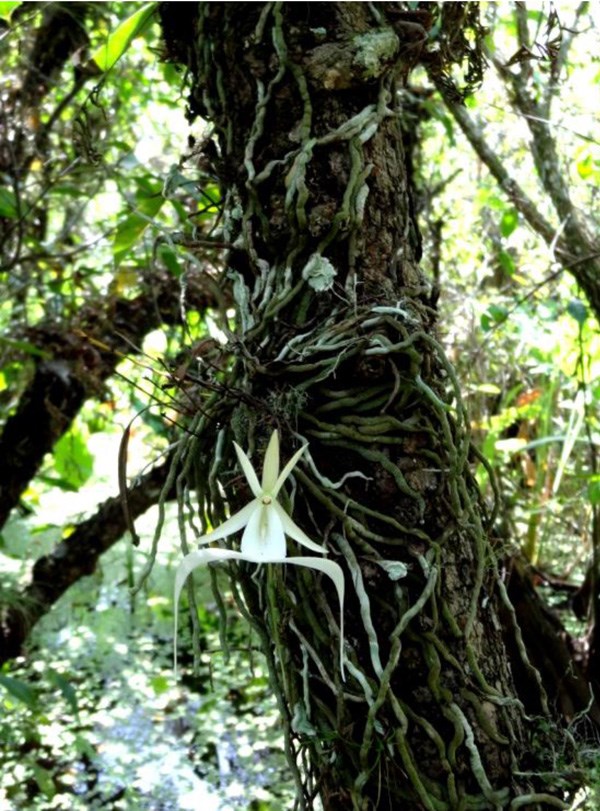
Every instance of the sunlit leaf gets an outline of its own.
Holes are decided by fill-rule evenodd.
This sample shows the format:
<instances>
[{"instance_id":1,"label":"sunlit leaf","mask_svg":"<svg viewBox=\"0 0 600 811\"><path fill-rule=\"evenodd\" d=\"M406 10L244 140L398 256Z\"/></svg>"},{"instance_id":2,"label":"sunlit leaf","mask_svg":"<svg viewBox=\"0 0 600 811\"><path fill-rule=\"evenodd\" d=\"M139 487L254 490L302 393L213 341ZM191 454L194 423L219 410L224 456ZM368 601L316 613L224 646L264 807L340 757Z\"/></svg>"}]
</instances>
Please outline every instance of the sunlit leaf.
<instances>
[{"instance_id":1,"label":"sunlit leaf","mask_svg":"<svg viewBox=\"0 0 600 811\"><path fill-rule=\"evenodd\" d=\"M119 222L113 244L113 256L116 267L126 258L130 256L131 251L138 242L166 200L160 193L160 187L157 186L148 191L141 191L136 197L136 210Z\"/></svg>"},{"instance_id":2,"label":"sunlit leaf","mask_svg":"<svg viewBox=\"0 0 600 811\"><path fill-rule=\"evenodd\" d=\"M487 308L486 312L481 315L481 326L484 331L489 331L494 325L502 323L507 319L508 311L506 307L492 304Z\"/></svg>"},{"instance_id":3,"label":"sunlit leaf","mask_svg":"<svg viewBox=\"0 0 600 811\"><path fill-rule=\"evenodd\" d=\"M11 190L1 186L0 191L0 216L8 218L16 218L18 214L16 199L14 194Z\"/></svg>"},{"instance_id":4,"label":"sunlit leaf","mask_svg":"<svg viewBox=\"0 0 600 811\"><path fill-rule=\"evenodd\" d=\"M71 428L55 445L53 451L54 466L61 480L75 489L81 487L90 477L93 471L94 458L87 446L87 442L81 432L75 428Z\"/></svg>"},{"instance_id":5,"label":"sunlit leaf","mask_svg":"<svg viewBox=\"0 0 600 811\"><path fill-rule=\"evenodd\" d=\"M587 496L590 503L595 506L600 504L600 475L595 475L590 478L588 483L587 490Z\"/></svg>"},{"instance_id":6,"label":"sunlit leaf","mask_svg":"<svg viewBox=\"0 0 600 811\"><path fill-rule=\"evenodd\" d=\"M56 793L56 789L52 775L52 773L37 763L32 763L31 768L36 782L42 794L48 799L52 799Z\"/></svg>"},{"instance_id":7,"label":"sunlit leaf","mask_svg":"<svg viewBox=\"0 0 600 811\"><path fill-rule=\"evenodd\" d=\"M582 159L576 162L576 167L577 171L580 177L585 180L589 178L594 172L594 162L591 155L589 153Z\"/></svg>"},{"instance_id":8,"label":"sunlit leaf","mask_svg":"<svg viewBox=\"0 0 600 811\"><path fill-rule=\"evenodd\" d=\"M497 395L501 394L501 390L499 386L495 384L489 383L483 383L475 386L472 390L485 394L493 395Z\"/></svg>"},{"instance_id":9,"label":"sunlit leaf","mask_svg":"<svg viewBox=\"0 0 600 811\"><path fill-rule=\"evenodd\" d=\"M144 5L121 23L117 27L106 39L104 43L92 54L91 59L101 71L105 72L111 69L125 52L134 38L141 34L148 23L158 4L155 1Z\"/></svg>"},{"instance_id":10,"label":"sunlit leaf","mask_svg":"<svg viewBox=\"0 0 600 811\"><path fill-rule=\"evenodd\" d=\"M37 694L28 684L20 680L4 675L0 675L0 684L10 694L31 709L35 709L37 702Z\"/></svg>"},{"instance_id":11,"label":"sunlit leaf","mask_svg":"<svg viewBox=\"0 0 600 811\"><path fill-rule=\"evenodd\" d=\"M150 684L153 690L156 695L160 695L168 691L170 686L169 680L163 675L159 674L160 675L153 676L150 680Z\"/></svg>"},{"instance_id":12,"label":"sunlit leaf","mask_svg":"<svg viewBox=\"0 0 600 811\"><path fill-rule=\"evenodd\" d=\"M506 274L512 276L516 268L514 261L511 256L507 251L500 251L498 255L498 260Z\"/></svg>"},{"instance_id":13,"label":"sunlit leaf","mask_svg":"<svg viewBox=\"0 0 600 811\"><path fill-rule=\"evenodd\" d=\"M21 5L23 1L19 0L14 2L0 2L0 19L4 20L9 21L12 14L15 9Z\"/></svg>"},{"instance_id":14,"label":"sunlit leaf","mask_svg":"<svg viewBox=\"0 0 600 811\"><path fill-rule=\"evenodd\" d=\"M500 221L500 231L503 237L507 237L511 235L517 227L519 219L518 211L513 208L504 211Z\"/></svg>"}]
</instances>

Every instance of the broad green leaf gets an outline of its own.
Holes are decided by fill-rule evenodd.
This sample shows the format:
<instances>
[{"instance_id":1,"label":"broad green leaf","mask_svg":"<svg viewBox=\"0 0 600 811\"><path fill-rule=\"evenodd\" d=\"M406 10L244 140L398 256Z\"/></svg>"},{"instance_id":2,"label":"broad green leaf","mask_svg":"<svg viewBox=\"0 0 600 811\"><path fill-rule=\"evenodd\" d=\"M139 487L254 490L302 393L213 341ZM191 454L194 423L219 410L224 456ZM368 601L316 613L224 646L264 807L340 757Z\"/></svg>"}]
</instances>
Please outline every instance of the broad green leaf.
<instances>
[{"instance_id":1,"label":"broad green leaf","mask_svg":"<svg viewBox=\"0 0 600 811\"><path fill-rule=\"evenodd\" d=\"M12 218L16 218L18 215L17 205L14 193L9 189L1 186L0 191L0 217Z\"/></svg>"},{"instance_id":2,"label":"broad green leaf","mask_svg":"<svg viewBox=\"0 0 600 811\"><path fill-rule=\"evenodd\" d=\"M125 216L118 224L113 244L113 257L116 268L130 253L132 248L138 243L146 229L160 210L166 201L161 193L162 188L158 183L154 183L146 178L138 181L138 190L134 200L135 210Z\"/></svg>"},{"instance_id":3,"label":"broad green leaf","mask_svg":"<svg viewBox=\"0 0 600 811\"><path fill-rule=\"evenodd\" d=\"M494 325L502 323L507 319L508 311L504 306L491 304L481 316L481 326L484 331L489 331Z\"/></svg>"},{"instance_id":4,"label":"broad green leaf","mask_svg":"<svg viewBox=\"0 0 600 811\"><path fill-rule=\"evenodd\" d=\"M0 675L0 685L4 687L6 691L31 709L35 709L37 705L37 694L28 684L20 680L4 675Z\"/></svg>"},{"instance_id":5,"label":"broad green leaf","mask_svg":"<svg viewBox=\"0 0 600 811\"><path fill-rule=\"evenodd\" d=\"M131 250L137 243L165 202L165 198L161 194L161 189L158 185L147 190L141 190L136 196L136 210L124 218L118 225L113 244L113 256L116 267L130 254Z\"/></svg>"},{"instance_id":6,"label":"broad green leaf","mask_svg":"<svg viewBox=\"0 0 600 811\"><path fill-rule=\"evenodd\" d=\"M65 492L77 492L80 488L69 481L60 477L46 475L40 473L37 477L38 480L43 483L52 487L56 487Z\"/></svg>"},{"instance_id":7,"label":"broad green leaf","mask_svg":"<svg viewBox=\"0 0 600 811\"><path fill-rule=\"evenodd\" d=\"M14 10L22 4L22 0L19 0L14 2L0 2L0 19L4 20L9 21L12 14Z\"/></svg>"},{"instance_id":8,"label":"broad green leaf","mask_svg":"<svg viewBox=\"0 0 600 811\"><path fill-rule=\"evenodd\" d=\"M111 69L125 52L134 38L141 34L149 21L157 6L158 2L151 2L145 4L124 21L108 36L103 44L92 54L91 59L101 71L105 72Z\"/></svg>"},{"instance_id":9,"label":"broad green leaf","mask_svg":"<svg viewBox=\"0 0 600 811\"><path fill-rule=\"evenodd\" d=\"M540 24L543 20L543 14L545 13L540 10L532 10L530 7L527 11L527 15L528 19L533 21Z\"/></svg>"},{"instance_id":10,"label":"broad green leaf","mask_svg":"<svg viewBox=\"0 0 600 811\"><path fill-rule=\"evenodd\" d=\"M507 237L511 235L517 227L519 218L518 211L513 208L504 210L500 223L500 231L503 237Z\"/></svg>"},{"instance_id":11,"label":"broad green leaf","mask_svg":"<svg viewBox=\"0 0 600 811\"><path fill-rule=\"evenodd\" d=\"M88 449L86 440L79 429L73 427L55 444L53 452L54 467L62 480L78 490L90 477L93 471L94 457Z\"/></svg>"}]
</instances>

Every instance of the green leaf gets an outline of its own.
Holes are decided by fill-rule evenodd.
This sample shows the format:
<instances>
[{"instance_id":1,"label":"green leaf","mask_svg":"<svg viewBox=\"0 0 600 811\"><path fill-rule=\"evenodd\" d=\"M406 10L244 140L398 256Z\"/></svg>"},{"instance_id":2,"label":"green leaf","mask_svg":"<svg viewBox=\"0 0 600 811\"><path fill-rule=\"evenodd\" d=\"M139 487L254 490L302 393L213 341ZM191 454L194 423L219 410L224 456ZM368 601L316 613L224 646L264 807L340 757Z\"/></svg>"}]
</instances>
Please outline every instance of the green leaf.
<instances>
[{"instance_id":1,"label":"green leaf","mask_svg":"<svg viewBox=\"0 0 600 811\"><path fill-rule=\"evenodd\" d=\"M588 483L587 492L587 496L590 503L595 506L600 504L600 475L593 475L590 479Z\"/></svg>"},{"instance_id":2,"label":"green leaf","mask_svg":"<svg viewBox=\"0 0 600 811\"><path fill-rule=\"evenodd\" d=\"M86 440L78 428L71 428L55 445L53 451L54 467L63 482L75 489L79 489L90 477L93 471L94 457L88 449Z\"/></svg>"},{"instance_id":3,"label":"green leaf","mask_svg":"<svg viewBox=\"0 0 600 811\"><path fill-rule=\"evenodd\" d=\"M150 678L150 684L156 695L160 695L166 692L170 688L170 683L166 676L159 674Z\"/></svg>"},{"instance_id":4,"label":"green leaf","mask_svg":"<svg viewBox=\"0 0 600 811\"><path fill-rule=\"evenodd\" d=\"M514 261L509 253L505 251L500 251L498 255L498 260L503 269L507 275L511 276L515 273L516 267Z\"/></svg>"},{"instance_id":5,"label":"green leaf","mask_svg":"<svg viewBox=\"0 0 600 811\"><path fill-rule=\"evenodd\" d=\"M473 390L484 394L493 395L497 395L501 394L501 389L496 384L490 383L482 383L473 387Z\"/></svg>"},{"instance_id":6,"label":"green leaf","mask_svg":"<svg viewBox=\"0 0 600 811\"><path fill-rule=\"evenodd\" d=\"M27 341L17 340L9 338L4 336L0 336L0 343L18 351L38 357L48 359L52 356L50 353L40 349L35 345Z\"/></svg>"},{"instance_id":7,"label":"green leaf","mask_svg":"<svg viewBox=\"0 0 600 811\"><path fill-rule=\"evenodd\" d=\"M511 235L517 227L519 219L518 211L513 208L504 210L500 223L500 231L503 237L507 237Z\"/></svg>"},{"instance_id":8,"label":"green leaf","mask_svg":"<svg viewBox=\"0 0 600 811\"><path fill-rule=\"evenodd\" d=\"M92 54L91 59L101 71L105 72L111 69L126 51L133 39L141 34L148 23L158 4L156 1L145 4L124 21L108 36L103 44Z\"/></svg>"},{"instance_id":9,"label":"green leaf","mask_svg":"<svg viewBox=\"0 0 600 811\"><path fill-rule=\"evenodd\" d=\"M495 305L491 304L481 316L481 326L484 331L489 331L494 325L502 323L508 318L508 309L499 305Z\"/></svg>"},{"instance_id":10,"label":"green leaf","mask_svg":"<svg viewBox=\"0 0 600 811\"><path fill-rule=\"evenodd\" d=\"M588 309L585 303L579 299L572 299L567 306L567 311L581 327L588 318Z\"/></svg>"},{"instance_id":11,"label":"green leaf","mask_svg":"<svg viewBox=\"0 0 600 811\"><path fill-rule=\"evenodd\" d=\"M7 22L10 21L11 16L14 10L22 4L22 0L20 0L13 2L0 2L0 19L6 20Z\"/></svg>"},{"instance_id":12,"label":"green leaf","mask_svg":"<svg viewBox=\"0 0 600 811\"><path fill-rule=\"evenodd\" d=\"M0 217L15 218L18 216L18 212L16 200L14 193L9 189L1 186L0 191Z\"/></svg>"},{"instance_id":13,"label":"green leaf","mask_svg":"<svg viewBox=\"0 0 600 811\"><path fill-rule=\"evenodd\" d=\"M169 246L162 245L158 251L158 255L169 271L171 273L178 278L182 275L183 269L179 263L176 253Z\"/></svg>"},{"instance_id":14,"label":"green leaf","mask_svg":"<svg viewBox=\"0 0 600 811\"><path fill-rule=\"evenodd\" d=\"M579 160L576 164L576 168L578 173L581 178L585 180L589 178L594 172L594 162L592 158L591 154L587 153L583 159Z\"/></svg>"},{"instance_id":15,"label":"green leaf","mask_svg":"<svg viewBox=\"0 0 600 811\"><path fill-rule=\"evenodd\" d=\"M45 796L46 798L51 800L56 794L56 789L51 772L38 764L34 762L31 766L34 778L40 790Z\"/></svg>"},{"instance_id":16,"label":"green leaf","mask_svg":"<svg viewBox=\"0 0 600 811\"><path fill-rule=\"evenodd\" d=\"M37 477L39 481L51 487L56 487L65 492L77 492L79 488L69 481L65 479L40 473Z\"/></svg>"},{"instance_id":17,"label":"green leaf","mask_svg":"<svg viewBox=\"0 0 600 811\"><path fill-rule=\"evenodd\" d=\"M9 677L4 675L0 675L0 683L12 696L20 701L33 710L37 707L37 694L28 684L20 680Z\"/></svg>"},{"instance_id":18,"label":"green leaf","mask_svg":"<svg viewBox=\"0 0 600 811\"><path fill-rule=\"evenodd\" d=\"M70 707L74 715L77 716L79 712L77 693L71 684L59 673L53 670L48 670L48 680L58 688Z\"/></svg>"},{"instance_id":19,"label":"green leaf","mask_svg":"<svg viewBox=\"0 0 600 811\"><path fill-rule=\"evenodd\" d=\"M113 256L116 267L129 255L131 250L137 243L165 202L165 198L161 195L161 187L148 184L149 188L140 190L136 196L136 210L124 218L118 225L113 244Z\"/></svg>"}]
</instances>

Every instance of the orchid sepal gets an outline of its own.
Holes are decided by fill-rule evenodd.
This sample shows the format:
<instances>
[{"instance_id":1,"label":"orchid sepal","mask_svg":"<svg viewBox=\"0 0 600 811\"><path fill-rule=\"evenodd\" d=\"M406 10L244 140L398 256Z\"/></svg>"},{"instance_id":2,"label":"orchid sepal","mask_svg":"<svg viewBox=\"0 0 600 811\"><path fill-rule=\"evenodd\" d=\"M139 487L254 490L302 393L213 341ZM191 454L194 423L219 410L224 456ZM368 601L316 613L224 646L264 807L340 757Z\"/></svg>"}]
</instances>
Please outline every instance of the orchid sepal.
<instances>
[{"instance_id":1,"label":"orchid sepal","mask_svg":"<svg viewBox=\"0 0 600 811\"><path fill-rule=\"evenodd\" d=\"M238 444L234 442L234 446L238 460L254 496L258 497L262 494L263 490L252 465L248 457Z\"/></svg>"},{"instance_id":2,"label":"orchid sepal","mask_svg":"<svg viewBox=\"0 0 600 811\"><path fill-rule=\"evenodd\" d=\"M277 478L274 486L272 492L273 497L277 497L280 489L301 457L307 445L305 444L293 455Z\"/></svg>"},{"instance_id":3,"label":"orchid sepal","mask_svg":"<svg viewBox=\"0 0 600 811\"><path fill-rule=\"evenodd\" d=\"M199 537L196 541L199 545L207 544L217 540L221 540L237 532L246 526L255 508L255 501L253 500L213 530L203 536Z\"/></svg>"}]
</instances>

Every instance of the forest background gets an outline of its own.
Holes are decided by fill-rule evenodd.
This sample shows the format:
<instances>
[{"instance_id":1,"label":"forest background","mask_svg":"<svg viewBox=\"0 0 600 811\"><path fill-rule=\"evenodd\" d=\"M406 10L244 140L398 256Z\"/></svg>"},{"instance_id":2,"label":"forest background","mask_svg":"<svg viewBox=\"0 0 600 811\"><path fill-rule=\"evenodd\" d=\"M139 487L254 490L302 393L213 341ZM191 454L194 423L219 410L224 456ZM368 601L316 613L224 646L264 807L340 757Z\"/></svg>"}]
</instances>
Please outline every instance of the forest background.
<instances>
[{"instance_id":1,"label":"forest background","mask_svg":"<svg viewBox=\"0 0 600 811\"><path fill-rule=\"evenodd\" d=\"M165 60L153 3L0 3L2 74L0 124L0 205L2 253L0 307L1 492L0 674L0 801L17 808L87 808L94 803L126 808L196 808L201 795L216 808L289 808L293 795L274 703L254 641L232 605L217 606L208 575L199 580L198 619L202 641L201 668L192 675L190 630L184 628L180 644L184 676L177 682L172 674L173 577L181 552L176 514L169 504L153 572L135 594L154 531L167 454L176 438L188 377L222 340L212 279L222 260L219 187L199 160L199 146L209 134L203 122L185 123L185 74ZM481 87L461 106L435 89L424 72L412 75L407 104L414 117L413 159L425 270L439 298L440 338L454 364L483 461L473 469L490 503L498 497L497 531L509 546L518 545L537 588L572 637L578 657L585 661L595 638L594 569L599 553L598 404L600 400L599 277L561 260L570 229L563 194L597 234L600 151L598 137L598 17L591 4L483 4L488 62ZM572 807L597 807L599 749L582 733L581 754L587 782ZM130 483L129 508L141 543L133 544L117 493L125 476ZM552 161L546 176L535 163L536 140ZM583 713L571 714L573 736L588 724ZM527 75L528 98L519 97L518 79ZM599 257L590 236L583 256ZM226 640L219 610L228 613Z\"/></svg>"}]
</instances>

